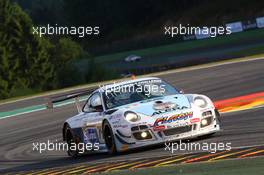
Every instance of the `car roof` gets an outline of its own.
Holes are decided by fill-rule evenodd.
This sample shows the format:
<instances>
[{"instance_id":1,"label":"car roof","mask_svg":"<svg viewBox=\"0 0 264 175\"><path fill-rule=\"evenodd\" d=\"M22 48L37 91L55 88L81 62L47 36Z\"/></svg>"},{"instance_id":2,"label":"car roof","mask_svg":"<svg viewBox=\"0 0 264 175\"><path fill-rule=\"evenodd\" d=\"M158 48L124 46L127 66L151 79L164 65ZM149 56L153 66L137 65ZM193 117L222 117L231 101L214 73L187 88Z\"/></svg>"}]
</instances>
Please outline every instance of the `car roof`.
<instances>
[{"instance_id":1,"label":"car roof","mask_svg":"<svg viewBox=\"0 0 264 175\"><path fill-rule=\"evenodd\" d=\"M126 84L130 84L142 81L155 80L160 80L160 78L156 77L147 77L145 78L141 78L130 80L126 80L119 82L114 82L114 83L101 86L95 91L100 91L102 92L106 90L106 89L113 88L119 86L125 85Z\"/></svg>"}]
</instances>

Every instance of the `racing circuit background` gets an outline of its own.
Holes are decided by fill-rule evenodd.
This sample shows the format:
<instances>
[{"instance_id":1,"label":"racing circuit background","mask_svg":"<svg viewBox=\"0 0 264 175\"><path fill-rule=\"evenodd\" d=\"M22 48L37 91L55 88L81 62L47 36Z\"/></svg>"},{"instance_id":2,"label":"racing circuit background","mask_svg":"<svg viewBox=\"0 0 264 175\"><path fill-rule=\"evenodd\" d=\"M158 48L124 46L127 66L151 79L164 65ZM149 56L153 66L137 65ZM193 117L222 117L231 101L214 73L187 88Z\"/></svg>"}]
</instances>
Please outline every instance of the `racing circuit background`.
<instances>
[{"instance_id":1,"label":"racing circuit background","mask_svg":"<svg viewBox=\"0 0 264 175\"><path fill-rule=\"evenodd\" d=\"M249 106L240 111L230 112L223 113L221 118L223 131L217 134L213 137L205 140L200 140L197 142L232 142L232 150L229 152L218 152L214 154L205 153L192 155L190 158L190 153L186 152L187 156L181 157L181 159L172 157L170 152L165 152L163 146L157 148L153 147L146 150L139 150L132 153L128 153L113 157L105 154L86 156L76 160L68 157L65 152L45 152L41 154L32 151L32 142L52 140L61 140L61 124L67 118L77 113L74 105L68 105L49 110L45 110L2 119L0 120L1 126L1 144L1 167L5 172L20 171L29 171L47 173L62 173L71 172L82 173L91 170L104 171L111 168L125 168L150 166L162 163L162 159L166 163L172 160L189 162L196 160L220 159L243 156L258 155L263 155L264 132L263 127L263 109L259 104ZM222 99L226 99L247 94L253 94L257 92L263 92L264 83L263 78L263 73L264 59L260 59L239 62L219 65L206 68L199 68L192 70L185 70L180 72L170 73L165 73L159 76L176 86L185 89L185 93L192 92L202 93L209 96L220 105ZM14 108L21 103L41 102L44 97L35 98L1 105L1 109L9 109ZM251 97L251 101L255 99L262 100L263 106L263 93L257 96ZM125 161L127 166L123 166ZM96 166L92 170L91 166ZM116 162L114 165L110 162ZM239 102L243 101L240 98Z\"/></svg>"},{"instance_id":2,"label":"racing circuit background","mask_svg":"<svg viewBox=\"0 0 264 175\"><path fill-rule=\"evenodd\" d=\"M0 5L0 99L0 174L87 174L92 173L119 174L196 174L263 174L264 152L264 49L264 6L263 2L241 0L239 7L237 2L221 1L185 1L151 2L143 0L139 2L103 1L94 2L81 0L71 1L63 0L54 2L45 0L33 1L1 0ZM88 90L120 79L125 80L129 79L133 74L137 77L158 77L168 82L185 93L192 93L203 94L210 97L221 114L221 125L222 131L208 138L193 139L189 142L204 143L231 143L232 149L211 153L207 151L192 151L188 150L171 152L166 150L163 144L127 152L112 156L106 153L101 153L82 156L76 159L69 157L65 151L46 151L41 153L33 150L33 143L50 141L57 142L62 142L62 126L64 121L78 113L73 99L56 103L50 109L50 101L58 97L63 97ZM212 37L206 34L198 34L170 37L164 34L164 26L176 26L180 23L198 26L231 26L232 35ZM93 33L84 37L64 35L45 35L41 37L33 33L33 28L49 25L56 26L78 27L87 26L93 28L99 26L99 35ZM136 61L126 61L126 57L141 57ZM83 103L86 97L81 97Z\"/></svg>"}]
</instances>

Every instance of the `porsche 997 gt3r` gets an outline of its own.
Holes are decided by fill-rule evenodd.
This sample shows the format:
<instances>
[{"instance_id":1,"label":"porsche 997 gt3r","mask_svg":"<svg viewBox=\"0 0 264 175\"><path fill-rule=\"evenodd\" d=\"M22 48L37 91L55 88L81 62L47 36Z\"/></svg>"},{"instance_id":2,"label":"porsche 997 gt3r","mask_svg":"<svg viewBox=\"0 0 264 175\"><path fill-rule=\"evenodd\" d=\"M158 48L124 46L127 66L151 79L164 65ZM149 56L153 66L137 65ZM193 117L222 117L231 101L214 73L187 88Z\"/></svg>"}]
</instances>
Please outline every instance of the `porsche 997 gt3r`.
<instances>
[{"instance_id":1,"label":"porsche 997 gt3r","mask_svg":"<svg viewBox=\"0 0 264 175\"><path fill-rule=\"evenodd\" d=\"M66 120L63 126L63 139L68 145L81 143L86 144L97 144L98 149L91 149L90 151L115 153L135 148L172 141L188 139L215 133L220 130L219 119L219 114L212 102L209 98L203 95L195 94L183 94L166 82L158 78L144 78L126 81L104 86L93 91L89 96L80 113ZM78 149L69 149L68 154L75 157L79 155Z\"/></svg>"}]
</instances>

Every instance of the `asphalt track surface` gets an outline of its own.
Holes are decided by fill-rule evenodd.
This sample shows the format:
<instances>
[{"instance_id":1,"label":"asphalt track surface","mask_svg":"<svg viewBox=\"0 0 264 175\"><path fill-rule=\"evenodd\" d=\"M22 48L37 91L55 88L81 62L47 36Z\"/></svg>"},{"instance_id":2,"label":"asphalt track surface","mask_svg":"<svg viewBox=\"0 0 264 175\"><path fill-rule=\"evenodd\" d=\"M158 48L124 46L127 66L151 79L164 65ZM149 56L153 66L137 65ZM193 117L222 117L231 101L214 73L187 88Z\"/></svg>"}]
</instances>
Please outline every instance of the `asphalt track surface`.
<instances>
[{"instance_id":1,"label":"asphalt track surface","mask_svg":"<svg viewBox=\"0 0 264 175\"><path fill-rule=\"evenodd\" d=\"M65 152L61 151L48 151L41 154L33 149L32 143L52 141L61 141L61 131L64 120L78 112L72 104L58 108L31 113L14 117L6 118L0 120L0 171L9 172L31 170L35 170L54 167L72 165L80 163L112 162L114 161L152 157L171 155L171 152L164 150L164 145L157 146L143 149L115 156L111 156L107 154L100 154L84 156L78 159L73 159L67 156ZM264 59L247 62L244 62L190 71L168 74L159 76L174 85L179 89L184 89L185 93L199 93L207 95L214 100L219 100L256 92L264 91ZM233 148L240 147L258 145L264 145L264 108L259 108L243 111L223 114L221 121L223 131L208 139L196 140L194 142L222 142L226 143L230 142Z\"/></svg>"}]
</instances>

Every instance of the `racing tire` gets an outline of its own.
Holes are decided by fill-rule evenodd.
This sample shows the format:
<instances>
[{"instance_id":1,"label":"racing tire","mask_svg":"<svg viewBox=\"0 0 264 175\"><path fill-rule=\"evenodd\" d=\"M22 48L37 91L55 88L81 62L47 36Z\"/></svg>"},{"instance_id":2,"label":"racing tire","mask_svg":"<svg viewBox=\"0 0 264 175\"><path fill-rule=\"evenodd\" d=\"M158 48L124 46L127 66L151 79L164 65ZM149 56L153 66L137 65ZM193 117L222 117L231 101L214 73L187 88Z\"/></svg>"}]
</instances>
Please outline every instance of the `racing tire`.
<instances>
[{"instance_id":1,"label":"racing tire","mask_svg":"<svg viewBox=\"0 0 264 175\"><path fill-rule=\"evenodd\" d=\"M217 125L218 123L221 127L221 122L220 117L221 117L219 112L216 108L215 110L216 118Z\"/></svg>"},{"instance_id":2,"label":"racing tire","mask_svg":"<svg viewBox=\"0 0 264 175\"><path fill-rule=\"evenodd\" d=\"M116 145L115 141L115 137L112 130L110 125L108 121L105 121L103 124L103 134L106 146L108 150L108 153L112 155L118 154L117 153Z\"/></svg>"},{"instance_id":3,"label":"racing tire","mask_svg":"<svg viewBox=\"0 0 264 175\"><path fill-rule=\"evenodd\" d=\"M76 150L72 150L71 147L72 144L76 144L77 146L75 139L73 135L70 127L68 126L67 126L65 131L66 141L66 142L68 146L67 153L70 157L77 158L79 156L79 152L77 148L77 147L76 145Z\"/></svg>"}]
</instances>

